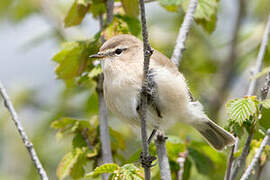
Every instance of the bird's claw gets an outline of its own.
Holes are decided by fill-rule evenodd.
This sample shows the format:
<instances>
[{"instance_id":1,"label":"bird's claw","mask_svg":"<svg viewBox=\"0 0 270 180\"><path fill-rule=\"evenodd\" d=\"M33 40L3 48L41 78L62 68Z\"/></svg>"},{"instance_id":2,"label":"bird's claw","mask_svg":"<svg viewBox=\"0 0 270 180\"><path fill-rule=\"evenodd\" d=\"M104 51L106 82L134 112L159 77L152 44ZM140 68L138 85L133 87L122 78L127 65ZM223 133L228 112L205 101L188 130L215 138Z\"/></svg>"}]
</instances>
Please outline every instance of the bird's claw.
<instances>
[{"instance_id":1,"label":"bird's claw","mask_svg":"<svg viewBox=\"0 0 270 180\"><path fill-rule=\"evenodd\" d=\"M150 156L144 156L143 153L141 153L140 158L142 166L145 167L150 168L156 165L156 163L152 164L154 160L158 159L154 156L148 155Z\"/></svg>"}]
</instances>

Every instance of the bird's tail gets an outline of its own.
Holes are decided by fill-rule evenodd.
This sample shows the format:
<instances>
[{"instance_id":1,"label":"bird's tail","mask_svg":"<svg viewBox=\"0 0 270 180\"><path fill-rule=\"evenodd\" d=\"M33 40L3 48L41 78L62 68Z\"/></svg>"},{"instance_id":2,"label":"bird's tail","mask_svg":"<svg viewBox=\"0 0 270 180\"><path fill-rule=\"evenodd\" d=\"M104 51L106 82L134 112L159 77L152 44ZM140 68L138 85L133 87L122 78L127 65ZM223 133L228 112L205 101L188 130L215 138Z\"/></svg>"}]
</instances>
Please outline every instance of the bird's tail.
<instances>
[{"instance_id":1,"label":"bird's tail","mask_svg":"<svg viewBox=\"0 0 270 180\"><path fill-rule=\"evenodd\" d=\"M210 120L205 120L200 123L199 123L194 126L202 135L211 146L220 151L221 150L223 150L226 146L233 145L235 142L235 138L228 132Z\"/></svg>"},{"instance_id":2,"label":"bird's tail","mask_svg":"<svg viewBox=\"0 0 270 180\"><path fill-rule=\"evenodd\" d=\"M192 104L193 114L195 113L195 121L192 123L194 128L195 127L198 130L209 144L216 149L220 151L224 149L227 146L232 145L235 143L235 139L233 135L232 135L224 129L212 121L204 114L201 104L198 102L195 102L200 104Z\"/></svg>"}]
</instances>

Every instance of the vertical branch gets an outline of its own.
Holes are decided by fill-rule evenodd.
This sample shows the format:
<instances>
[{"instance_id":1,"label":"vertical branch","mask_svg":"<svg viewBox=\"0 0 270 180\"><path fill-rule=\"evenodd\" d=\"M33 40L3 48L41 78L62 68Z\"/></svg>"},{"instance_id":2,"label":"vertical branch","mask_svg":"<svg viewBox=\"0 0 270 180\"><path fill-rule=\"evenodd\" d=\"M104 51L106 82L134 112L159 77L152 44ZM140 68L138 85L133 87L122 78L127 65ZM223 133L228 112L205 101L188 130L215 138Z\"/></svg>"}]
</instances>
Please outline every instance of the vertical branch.
<instances>
[{"instance_id":1,"label":"vertical branch","mask_svg":"<svg viewBox=\"0 0 270 180\"><path fill-rule=\"evenodd\" d=\"M234 180L237 176L240 170L242 170L245 164L245 162L249 152L250 144L252 140L254 133L253 129L251 132L249 132L247 139L240 157L235 166L232 172L231 179L232 180ZM264 34L261 44L258 56L256 62L256 64L254 74L256 74L260 71L262 64L262 62L265 52L269 37L270 33L270 17L269 15L266 28ZM247 94L250 96L254 94L255 90L255 86L257 81L257 79L255 79L250 82ZM261 100L265 99L269 89L268 82L270 85L269 79L267 79L266 82L266 87L262 88L261 91Z\"/></svg>"},{"instance_id":2,"label":"vertical branch","mask_svg":"<svg viewBox=\"0 0 270 180\"><path fill-rule=\"evenodd\" d=\"M140 8L141 21L143 40L143 46L144 58L143 77L143 81L140 100L140 106L138 110L138 113L140 117L141 121L141 127L142 147L143 145L142 152L142 165L144 168L145 180L150 180L151 178L151 172L150 170L151 164L143 162L149 157L149 149L147 141L147 133L146 120L147 100L147 78L149 70L149 68L150 58L153 52L153 51L150 46L148 40L148 35L146 21L144 0L140 0L139 2Z\"/></svg>"},{"instance_id":3,"label":"vertical branch","mask_svg":"<svg viewBox=\"0 0 270 180\"><path fill-rule=\"evenodd\" d=\"M190 27L193 21L193 17L198 3L198 0L191 0L186 14L182 25L179 31L175 47L174 48L173 53L171 59L176 65L177 66L179 66L182 56L183 52L185 49L185 44L188 34Z\"/></svg>"},{"instance_id":4,"label":"vertical branch","mask_svg":"<svg viewBox=\"0 0 270 180\"><path fill-rule=\"evenodd\" d=\"M102 164L108 163L112 163L113 161L110 139L108 123L107 114L107 110L103 94L103 87L104 75L100 74L98 78L98 82L97 89L99 104L99 121L100 139L101 143L102 159ZM114 0L107 0L106 4L107 14L107 19L106 24L108 24L112 22L113 18L113 14ZM104 25L102 15L99 16L100 30L102 30ZM107 180L109 176L109 174L103 174L103 180ZM105 40L103 36L102 35L101 40L103 43Z\"/></svg>"},{"instance_id":5,"label":"vertical branch","mask_svg":"<svg viewBox=\"0 0 270 180\"><path fill-rule=\"evenodd\" d=\"M242 176L240 180L247 180L251 174L252 171L255 166L258 162L261 155L265 147L268 143L270 138L270 129L268 129L267 132L267 134L264 138L260 146L260 147L253 158L251 163Z\"/></svg>"},{"instance_id":6,"label":"vertical branch","mask_svg":"<svg viewBox=\"0 0 270 180\"><path fill-rule=\"evenodd\" d=\"M253 72L254 76L255 75L260 72L262 65L262 63L266 49L270 33L270 15L269 15L267 24L264 35L262 40L261 45L257 59L255 68ZM254 91L255 91L256 81L257 79L255 78L251 80L249 88L247 94L249 96L253 95Z\"/></svg>"},{"instance_id":7,"label":"vertical branch","mask_svg":"<svg viewBox=\"0 0 270 180\"><path fill-rule=\"evenodd\" d=\"M4 101L4 104L7 109L8 110L17 129L24 144L24 145L28 151L31 158L37 170L39 175L42 180L48 180L47 174L42 165L31 142L28 137L23 127L13 106L4 87L0 81L0 94L2 97Z\"/></svg>"},{"instance_id":8,"label":"vertical branch","mask_svg":"<svg viewBox=\"0 0 270 180\"><path fill-rule=\"evenodd\" d=\"M160 170L160 176L161 180L170 180L172 179L171 176L170 168L168 159L167 152L165 144L166 138L161 132L159 132L155 141L155 146L156 144L158 158L159 162Z\"/></svg>"}]
</instances>

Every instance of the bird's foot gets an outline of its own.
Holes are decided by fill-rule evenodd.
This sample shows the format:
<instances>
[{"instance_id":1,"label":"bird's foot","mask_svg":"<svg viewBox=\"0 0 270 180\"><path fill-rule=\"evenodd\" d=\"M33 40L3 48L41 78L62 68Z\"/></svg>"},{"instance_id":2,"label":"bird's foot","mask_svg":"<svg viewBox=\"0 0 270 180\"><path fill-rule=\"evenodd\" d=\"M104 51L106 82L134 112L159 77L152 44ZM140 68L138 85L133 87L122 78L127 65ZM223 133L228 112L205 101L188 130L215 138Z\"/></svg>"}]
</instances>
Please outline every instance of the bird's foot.
<instances>
[{"instance_id":1,"label":"bird's foot","mask_svg":"<svg viewBox=\"0 0 270 180\"><path fill-rule=\"evenodd\" d=\"M158 159L154 156L148 155L149 156L144 156L142 152L140 156L140 160L143 168L144 167L150 168L156 165L156 163L154 164L152 164L154 160Z\"/></svg>"}]
</instances>

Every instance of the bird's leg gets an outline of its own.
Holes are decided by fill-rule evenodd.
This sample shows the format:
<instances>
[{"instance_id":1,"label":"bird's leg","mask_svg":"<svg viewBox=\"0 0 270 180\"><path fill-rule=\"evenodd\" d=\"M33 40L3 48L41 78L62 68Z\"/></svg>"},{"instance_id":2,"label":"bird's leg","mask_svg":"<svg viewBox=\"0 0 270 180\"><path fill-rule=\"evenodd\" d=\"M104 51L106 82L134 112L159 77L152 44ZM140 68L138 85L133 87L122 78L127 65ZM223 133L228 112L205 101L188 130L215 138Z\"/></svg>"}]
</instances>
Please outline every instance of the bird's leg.
<instances>
[{"instance_id":1,"label":"bird's leg","mask_svg":"<svg viewBox=\"0 0 270 180\"><path fill-rule=\"evenodd\" d=\"M154 136L156 135L157 129L153 129L150 136L147 141L149 146L149 144L150 144Z\"/></svg>"}]
</instances>

